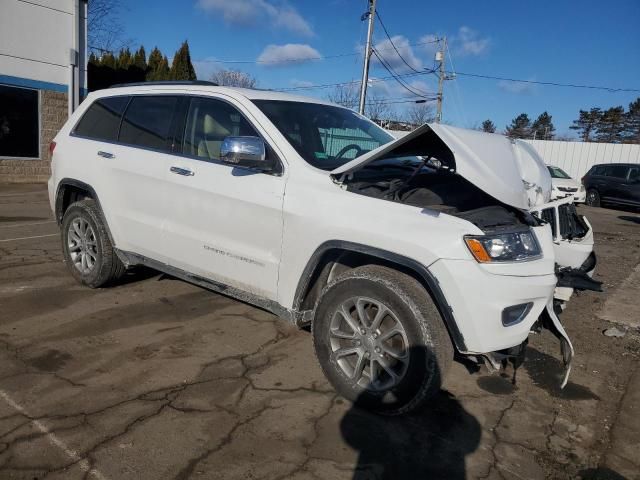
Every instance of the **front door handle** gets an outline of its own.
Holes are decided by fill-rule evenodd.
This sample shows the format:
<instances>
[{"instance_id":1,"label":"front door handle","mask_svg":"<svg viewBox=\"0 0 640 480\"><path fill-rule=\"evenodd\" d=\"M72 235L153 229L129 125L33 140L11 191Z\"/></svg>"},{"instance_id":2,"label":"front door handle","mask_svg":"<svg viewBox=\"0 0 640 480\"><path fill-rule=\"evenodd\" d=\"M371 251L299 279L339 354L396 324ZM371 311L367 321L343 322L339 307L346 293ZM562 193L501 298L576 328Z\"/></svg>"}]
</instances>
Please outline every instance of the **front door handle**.
<instances>
[{"instance_id":1,"label":"front door handle","mask_svg":"<svg viewBox=\"0 0 640 480\"><path fill-rule=\"evenodd\" d=\"M109 159L115 158L115 155L109 152L103 151L98 151L97 154L102 157Z\"/></svg>"},{"instance_id":2,"label":"front door handle","mask_svg":"<svg viewBox=\"0 0 640 480\"><path fill-rule=\"evenodd\" d=\"M173 173L185 176L193 176L194 172L191 170L179 167L173 166L169 168L172 173Z\"/></svg>"}]
</instances>

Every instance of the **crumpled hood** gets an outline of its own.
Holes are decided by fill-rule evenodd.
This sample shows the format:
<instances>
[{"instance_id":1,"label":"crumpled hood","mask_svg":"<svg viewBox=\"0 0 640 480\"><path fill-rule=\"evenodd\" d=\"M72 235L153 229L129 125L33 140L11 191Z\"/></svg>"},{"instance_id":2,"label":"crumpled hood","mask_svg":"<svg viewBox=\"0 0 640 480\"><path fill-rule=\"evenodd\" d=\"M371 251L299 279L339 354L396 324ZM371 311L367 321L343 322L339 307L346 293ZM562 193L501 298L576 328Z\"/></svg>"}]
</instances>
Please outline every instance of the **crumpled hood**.
<instances>
[{"instance_id":1,"label":"crumpled hood","mask_svg":"<svg viewBox=\"0 0 640 480\"><path fill-rule=\"evenodd\" d=\"M535 206L549 201L551 194L551 178L544 163L532 146L520 140L512 140L502 135L486 133L439 124L425 124L412 132L366 153L332 171L331 175L340 175L353 172L378 159L393 156L396 150L401 151L401 146L432 131L440 138L453 154L455 165L451 166L453 170L485 192L504 203L518 208L527 210Z\"/></svg>"}]
</instances>

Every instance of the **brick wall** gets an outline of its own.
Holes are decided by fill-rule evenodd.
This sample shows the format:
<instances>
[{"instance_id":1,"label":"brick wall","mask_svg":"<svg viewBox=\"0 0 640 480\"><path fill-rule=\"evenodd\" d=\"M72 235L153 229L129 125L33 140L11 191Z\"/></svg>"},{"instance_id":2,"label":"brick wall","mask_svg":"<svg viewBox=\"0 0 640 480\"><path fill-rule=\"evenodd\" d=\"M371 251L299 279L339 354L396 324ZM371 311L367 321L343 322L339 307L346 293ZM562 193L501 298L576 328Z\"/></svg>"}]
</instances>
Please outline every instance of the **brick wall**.
<instances>
[{"instance_id":1,"label":"brick wall","mask_svg":"<svg viewBox=\"0 0 640 480\"><path fill-rule=\"evenodd\" d=\"M50 165L48 148L51 141L68 118L68 109L67 94L53 91L40 90L40 154L39 159L0 159L0 182L13 183L35 183L46 182L50 174Z\"/></svg>"}]
</instances>

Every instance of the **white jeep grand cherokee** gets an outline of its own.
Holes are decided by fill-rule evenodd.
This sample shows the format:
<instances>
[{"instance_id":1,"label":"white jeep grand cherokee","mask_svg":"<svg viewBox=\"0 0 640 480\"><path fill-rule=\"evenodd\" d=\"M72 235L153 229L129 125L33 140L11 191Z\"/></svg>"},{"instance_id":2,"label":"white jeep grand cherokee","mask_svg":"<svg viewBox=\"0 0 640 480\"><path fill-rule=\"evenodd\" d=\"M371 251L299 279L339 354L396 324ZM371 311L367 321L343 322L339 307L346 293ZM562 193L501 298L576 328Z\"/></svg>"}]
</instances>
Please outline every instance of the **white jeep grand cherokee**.
<instances>
[{"instance_id":1,"label":"white jeep grand cherokee","mask_svg":"<svg viewBox=\"0 0 640 480\"><path fill-rule=\"evenodd\" d=\"M206 82L127 85L90 94L52 142L52 175L49 181L50 203L61 226L65 261L74 277L86 286L100 287L116 280L131 265L143 264L190 282L254 304L301 325L311 324L316 352L323 371L340 394L378 412L395 415L416 408L438 390L455 353L495 365L508 357L522 357L530 329L545 325L560 335L567 364L573 351L552 307L559 276L554 245L588 239L565 269L565 289L594 267L592 229L574 210L566 212L572 221L561 236L559 219L541 218L552 186L545 165L527 145L503 137L441 125L425 125L398 140L355 112L323 101L266 91L218 87Z\"/></svg>"}]
</instances>

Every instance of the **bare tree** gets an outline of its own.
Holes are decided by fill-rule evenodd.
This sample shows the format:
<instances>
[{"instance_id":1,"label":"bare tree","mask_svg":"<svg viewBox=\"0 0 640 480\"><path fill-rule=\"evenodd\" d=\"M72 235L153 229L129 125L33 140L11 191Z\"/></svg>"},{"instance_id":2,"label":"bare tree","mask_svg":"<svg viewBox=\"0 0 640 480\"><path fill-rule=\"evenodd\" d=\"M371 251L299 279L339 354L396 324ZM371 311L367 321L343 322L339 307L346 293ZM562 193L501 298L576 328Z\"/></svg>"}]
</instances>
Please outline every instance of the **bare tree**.
<instances>
[{"instance_id":1,"label":"bare tree","mask_svg":"<svg viewBox=\"0 0 640 480\"><path fill-rule=\"evenodd\" d=\"M377 123L379 123L383 120L389 120L394 114L393 110L389 104L389 102L383 98L371 95L367 100L365 107L365 112L366 116Z\"/></svg>"},{"instance_id":2,"label":"bare tree","mask_svg":"<svg viewBox=\"0 0 640 480\"><path fill-rule=\"evenodd\" d=\"M346 85L339 85L329 92L327 96L328 100L334 103L350 108L355 108L358 106L359 98L359 88L357 84L350 84Z\"/></svg>"},{"instance_id":3,"label":"bare tree","mask_svg":"<svg viewBox=\"0 0 640 480\"><path fill-rule=\"evenodd\" d=\"M220 69L212 74L210 78L211 81L216 83L221 86L230 86L244 88L256 88L258 84L257 79L248 73L238 70L228 69Z\"/></svg>"},{"instance_id":4,"label":"bare tree","mask_svg":"<svg viewBox=\"0 0 640 480\"><path fill-rule=\"evenodd\" d=\"M428 103L421 103L419 104L414 104L407 108L405 116L407 122L417 127L425 123L432 122L435 118L435 114L434 109L432 105Z\"/></svg>"},{"instance_id":5,"label":"bare tree","mask_svg":"<svg viewBox=\"0 0 640 480\"><path fill-rule=\"evenodd\" d=\"M89 49L104 52L108 51L113 52L118 50L132 42L124 39L124 28L120 16L122 9L122 4L120 0L92 0L88 2L87 27L87 37Z\"/></svg>"}]
</instances>

